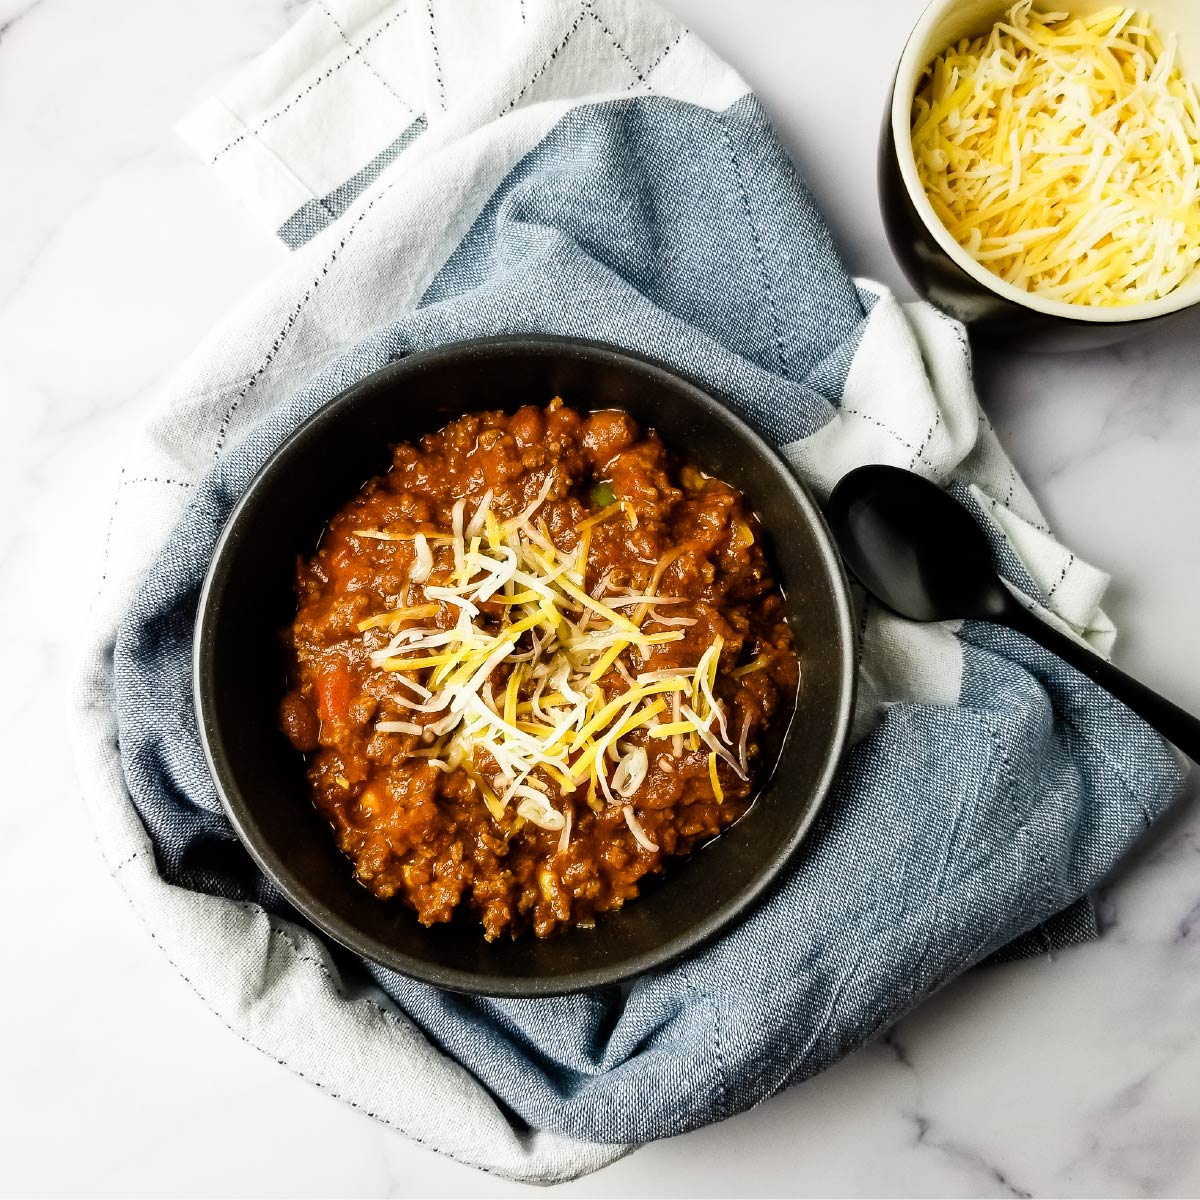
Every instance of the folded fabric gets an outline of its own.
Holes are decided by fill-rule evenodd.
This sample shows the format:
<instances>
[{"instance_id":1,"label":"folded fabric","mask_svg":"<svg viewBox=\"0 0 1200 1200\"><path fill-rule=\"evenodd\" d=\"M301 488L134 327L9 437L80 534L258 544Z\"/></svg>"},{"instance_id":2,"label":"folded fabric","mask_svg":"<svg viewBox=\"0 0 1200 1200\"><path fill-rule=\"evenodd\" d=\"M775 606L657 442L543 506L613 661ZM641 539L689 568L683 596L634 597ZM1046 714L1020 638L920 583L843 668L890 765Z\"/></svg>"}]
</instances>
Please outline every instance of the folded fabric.
<instances>
[{"instance_id":1,"label":"folded fabric","mask_svg":"<svg viewBox=\"0 0 1200 1200\"><path fill-rule=\"evenodd\" d=\"M1169 801L1179 784L1176 761L1157 737L1105 694L1019 636L980 624L917 627L859 599L860 687L855 743L817 827L766 902L700 954L620 989L559 999L499 1001L448 994L353 958L305 927L253 864L228 825L203 762L190 695L191 634L197 596L218 533L237 496L283 437L348 384L401 355L466 336L530 330L575 335L630 348L694 379L762 430L820 497L846 469L870 460L897 463L950 485L988 527L1007 578L1044 612L1106 652L1113 632L1098 606L1107 580L1056 543L976 403L963 329L926 306L901 307L884 289L848 277L820 216L743 82L664 13L632 0L459 0L420 4L316 0L291 32L186 123L186 137L295 254L262 288L212 334L175 379L120 481L96 623L74 713L81 775L109 862L154 936L196 990L235 1032L319 1086L441 1152L510 1177L547 1183L598 1168L638 1144L725 1118L822 1069L887 1026L940 984L1037 926L1044 941L1088 934L1086 909L1042 926L1085 894Z\"/></svg>"}]
</instances>

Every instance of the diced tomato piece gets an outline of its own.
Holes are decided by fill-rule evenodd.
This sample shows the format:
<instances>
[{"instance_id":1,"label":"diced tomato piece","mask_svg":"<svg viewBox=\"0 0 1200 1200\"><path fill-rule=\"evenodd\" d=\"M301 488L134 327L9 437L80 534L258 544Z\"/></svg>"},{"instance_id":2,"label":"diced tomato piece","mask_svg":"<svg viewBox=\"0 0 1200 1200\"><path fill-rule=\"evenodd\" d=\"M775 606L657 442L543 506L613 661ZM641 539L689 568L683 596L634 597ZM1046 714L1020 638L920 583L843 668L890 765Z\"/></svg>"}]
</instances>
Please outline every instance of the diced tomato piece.
<instances>
[{"instance_id":1,"label":"diced tomato piece","mask_svg":"<svg viewBox=\"0 0 1200 1200\"><path fill-rule=\"evenodd\" d=\"M345 665L332 665L323 670L318 678L317 687L318 709L322 722L331 723L344 721L347 717L353 689L350 671Z\"/></svg>"}]
</instances>

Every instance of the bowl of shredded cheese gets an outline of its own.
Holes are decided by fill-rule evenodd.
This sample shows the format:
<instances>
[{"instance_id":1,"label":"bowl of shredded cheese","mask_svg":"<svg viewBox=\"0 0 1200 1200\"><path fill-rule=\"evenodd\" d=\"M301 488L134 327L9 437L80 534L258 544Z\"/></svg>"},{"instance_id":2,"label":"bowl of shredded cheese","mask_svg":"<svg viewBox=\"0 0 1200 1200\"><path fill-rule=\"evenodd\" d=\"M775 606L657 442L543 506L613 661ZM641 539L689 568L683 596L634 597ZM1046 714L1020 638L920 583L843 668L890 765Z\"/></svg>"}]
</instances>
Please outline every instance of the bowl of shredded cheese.
<instances>
[{"instance_id":1,"label":"bowl of shredded cheese","mask_svg":"<svg viewBox=\"0 0 1200 1200\"><path fill-rule=\"evenodd\" d=\"M917 290L947 311L987 332L1026 332L1035 343L1070 348L1115 341L1149 322L1177 314L1200 302L1200 104L1195 83L1200 62L1200 5L1191 0L1157 0L1152 10L1081 0L1065 4L1044 0L934 0L913 31L898 68L880 153L881 193L889 239Z\"/></svg>"}]
</instances>

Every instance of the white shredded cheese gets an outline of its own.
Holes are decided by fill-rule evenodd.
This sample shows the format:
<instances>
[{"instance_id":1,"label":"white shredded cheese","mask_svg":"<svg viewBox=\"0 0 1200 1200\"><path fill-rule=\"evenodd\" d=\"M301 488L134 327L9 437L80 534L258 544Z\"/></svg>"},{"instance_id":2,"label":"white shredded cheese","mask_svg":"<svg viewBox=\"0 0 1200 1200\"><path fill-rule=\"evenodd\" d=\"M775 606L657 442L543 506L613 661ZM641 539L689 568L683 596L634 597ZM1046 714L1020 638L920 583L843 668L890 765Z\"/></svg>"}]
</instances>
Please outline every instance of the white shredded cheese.
<instances>
[{"instance_id":1,"label":"white shredded cheese","mask_svg":"<svg viewBox=\"0 0 1200 1200\"><path fill-rule=\"evenodd\" d=\"M557 853L563 853L569 846L573 820L573 811L572 807L568 805L563 811L564 822L560 834L556 850Z\"/></svg>"},{"instance_id":2,"label":"white shredded cheese","mask_svg":"<svg viewBox=\"0 0 1200 1200\"><path fill-rule=\"evenodd\" d=\"M642 784L648 771L648 755L644 746L635 746L627 749L620 757L616 768L613 773L612 784L613 790L625 799L632 796Z\"/></svg>"},{"instance_id":3,"label":"white shredded cheese","mask_svg":"<svg viewBox=\"0 0 1200 1200\"><path fill-rule=\"evenodd\" d=\"M557 834L560 851L570 844L574 800L556 807L554 801L585 787L589 803L622 806L631 832L643 849L656 850L627 803L646 779L649 761L647 747L625 739L640 729L650 733L669 716L674 757L684 754L684 733L723 757L745 778L728 737L725 714L713 690L723 640L715 638L693 665L632 675L621 658L684 637L694 618L656 616L656 605L687 603L685 598L655 594L667 559L655 565L654 587L603 601L599 585L587 591L587 534L581 531L579 546L569 555L556 548L544 524L537 530L530 522L549 495L555 478L548 474L530 505L505 522L498 519L491 492L485 493L467 523L462 499L453 506L450 534L368 531L380 541L413 543L414 554L408 569L408 606L372 616L359 623L372 665L395 680L409 695L394 688L375 731L417 738L426 748L418 752L439 770L466 769L497 823L512 804L518 817ZM609 694L603 689L612 670L622 678L621 689ZM397 710L413 719L389 719Z\"/></svg>"},{"instance_id":4,"label":"white shredded cheese","mask_svg":"<svg viewBox=\"0 0 1200 1200\"><path fill-rule=\"evenodd\" d=\"M424 534L418 533L415 537L413 543L415 554L415 560L409 574L410 583L423 583L428 579L432 570L433 562L432 555L427 538Z\"/></svg>"},{"instance_id":5,"label":"white shredded cheese","mask_svg":"<svg viewBox=\"0 0 1200 1200\"><path fill-rule=\"evenodd\" d=\"M465 530L465 538L469 540L480 535L484 532L487 516L491 511L493 492L489 488L484 494Z\"/></svg>"},{"instance_id":6,"label":"white shredded cheese","mask_svg":"<svg viewBox=\"0 0 1200 1200\"><path fill-rule=\"evenodd\" d=\"M637 842L645 849L650 852L657 852L660 847L649 838L631 806L625 805L622 811L628 827Z\"/></svg>"}]
</instances>

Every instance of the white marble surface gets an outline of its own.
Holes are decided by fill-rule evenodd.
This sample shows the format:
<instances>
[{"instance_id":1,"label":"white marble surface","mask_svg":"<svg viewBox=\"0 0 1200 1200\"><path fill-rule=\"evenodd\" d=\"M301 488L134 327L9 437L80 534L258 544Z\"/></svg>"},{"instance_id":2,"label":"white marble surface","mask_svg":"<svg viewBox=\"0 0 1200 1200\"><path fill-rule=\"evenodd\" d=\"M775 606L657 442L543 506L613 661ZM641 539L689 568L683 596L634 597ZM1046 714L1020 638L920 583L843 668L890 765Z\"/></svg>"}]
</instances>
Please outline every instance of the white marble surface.
<instances>
[{"instance_id":1,"label":"white marble surface","mask_svg":"<svg viewBox=\"0 0 1200 1200\"><path fill-rule=\"evenodd\" d=\"M0 816L0 1193L122 1195L515 1194L529 1190L442 1160L312 1089L231 1036L204 1008L147 937L99 861L61 744L62 691L106 518L106 500L124 444L157 384L226 308L285 253L253 231L170 136L172 122L219 78L274 39L304 0L108 0L0 0L0 396L7 433L0 441L0 711L6 773ZM598 1175L558 1189L572 1195L1200 1195L1200 800L1194 792L1117 874L1103 895L1103 940L1049 959L973 973L924 1006L889 1038L807 1085L713 1129L649 1147ZM1115 574L1110 609L1124 633L1116 660L1200 712L1200 537L1200 318L1107 352L1047 359L996 353L980 359L980 384L992 418L1067 542ZM874 142L892 64L922 1L672 0L672 5L755 84L834 224L852 268L902 286L883 239L874 193Z\"/></svg>"}]
</instances>

